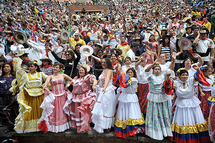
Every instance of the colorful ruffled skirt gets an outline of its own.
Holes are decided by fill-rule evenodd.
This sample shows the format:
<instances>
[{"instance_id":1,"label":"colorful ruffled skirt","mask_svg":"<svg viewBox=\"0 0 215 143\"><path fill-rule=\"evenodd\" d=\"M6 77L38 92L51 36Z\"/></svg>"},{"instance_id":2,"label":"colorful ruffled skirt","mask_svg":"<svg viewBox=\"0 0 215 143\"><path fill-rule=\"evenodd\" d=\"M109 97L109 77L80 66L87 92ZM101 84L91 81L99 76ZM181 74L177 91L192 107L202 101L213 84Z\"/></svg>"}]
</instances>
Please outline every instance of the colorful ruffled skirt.
<instances>
[{"instance_id":1,"label":"colorful ruffled skirt","mask_svg":"<svg viewBox=\"0 0 215 143\"><path fill-rule=\"evenodd\" d=\"M200 105L200 107L204 116L205 120L208 120L210 109L210 105L208 104L208 100L211 95L211 91L204 91L202 92L206 95L204 97L201 93L199 96L200 97L198 97L201 102Z\"/></svg>"},{"instance_id":2,"label":"colorful ruffled skirt","mask_svg":"<svg viewBox=\"0 0 215 143\"><path fill-rule=\"evenodd\" d=\"M140 107L137 96L136 94L131 94L121 93L121 94L118 99L119 101L118 110L117 108L117 113L115 121L115 127L114 125L115 131L115 135L118 137L126 138L130 136L134 136L139 133L144 133L145 131L145 122L144 117L143 117L141 112Z\"/></svg>"},{"instance_id":3,"label":"colorful ruffled skirt","mask_svg":"<svg viewBox=\"0 0 215 143\"><path fill-rule=\"evenodd\" d=\"M15 125L14 130L18 133L35 132L41 131L38 128L37 122L38 122L42 114L42 110L40 107L41 103L42 104L44 97L43 95L37 96L29 96L28 92L23 88L18 95L17 98L19 105L19 114L16 118L15 121Z\"/></svg>"},{"instance_id":4,"label":"colorful ruffled skirt","mask_svg":"<svg viewBox=\"0 0 215 143\"><path fill-rule=\"evenodd\" d=\"M67 100L67 97L69 94L70 93L65 91L65 92L58 95L56 95L52 93L46 88L45 91L45 97L43 102L40 107L41 108L43 109L42 115L39 121L38 122L38 128L44 132L46 133L48 131L57 133L59 132L63 132L68 129L70 128L70 119L67 114L63 111L63 108Z\"/></svg>"},{"instance_id":5,"label":"colorful ruffled skirt","mask_svg":"<svg viewBox=\"0 0 215 143\"><path fill-rule=\"evenodd\" d=\"M149 90L149 85L147 84L138 84L138 95L137 93L138 97L138 98L141 110L142 113L146 114L147 108L147 100L148 102L147 97Z\"/></svg>"},{"instance_id":6,"label":"colorful ruffled skirt","mask_svg":"<svg viewBox=\"0 0 215 143\"><path fill-rule=\"evenodd\" d=\"M197 98L193 96L191 99L180 99L180 102L178 98L177 97L176 104L176 108L171 127L172 127L173 137L174 141L178 143L195 143L206 142L210 142L210 140L208 132L208 122L206 121L205 120L201 110L200 105L199 107L200 102Z\"/></svg>"},{"instance_id":7,"label":"colorful ruffled skirt","mask_svg":"<svg viewBox=\"0 0 215 143\"><path fill-rule=\"evenodd\" d=\"M91 130L91 128L90 126L92 113L91 112L94 106L96 97L96 93L95 93L90 90L82 94L78 94L72 93L74 94L69 94L68 98L64 107L64 109L65 113L69 115L71 119L72 122L71 125L73 128L77 128L77 133L86 132Z\"/></svg>"},{"instance_id":8,"label":"colorful ruffled skirt","mask_svg":"<svg viewBox=\"0 0 215 143\"><path fill-rule=\"evenodd\" d=\"M163 138L168 136L171 137L172 137L171 124L172 112L171 103L169 100L162 102L155 102L148 100L147 111L146 115L145 128L145 134L154 139L159 140L163 140Z\"/></svg>"}]
</instances>

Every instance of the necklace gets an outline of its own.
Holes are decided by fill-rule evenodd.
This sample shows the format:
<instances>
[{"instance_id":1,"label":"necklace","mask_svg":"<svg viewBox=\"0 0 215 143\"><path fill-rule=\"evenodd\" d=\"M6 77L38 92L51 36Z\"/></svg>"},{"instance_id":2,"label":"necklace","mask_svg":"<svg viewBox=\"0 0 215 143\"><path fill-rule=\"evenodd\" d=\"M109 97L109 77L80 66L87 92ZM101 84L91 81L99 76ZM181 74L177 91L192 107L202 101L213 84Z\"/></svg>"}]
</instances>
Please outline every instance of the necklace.
<instances>
[{"instance_id":1,"label":"necklace","mask_svg":"<svg viewBox=\"0 0 215 143\"><path fill-rule=\"evenodd\" d=\"M54 72L54 76L56 76L60 74L60 73L55 74Z\"/></svg>"}]
</instances>

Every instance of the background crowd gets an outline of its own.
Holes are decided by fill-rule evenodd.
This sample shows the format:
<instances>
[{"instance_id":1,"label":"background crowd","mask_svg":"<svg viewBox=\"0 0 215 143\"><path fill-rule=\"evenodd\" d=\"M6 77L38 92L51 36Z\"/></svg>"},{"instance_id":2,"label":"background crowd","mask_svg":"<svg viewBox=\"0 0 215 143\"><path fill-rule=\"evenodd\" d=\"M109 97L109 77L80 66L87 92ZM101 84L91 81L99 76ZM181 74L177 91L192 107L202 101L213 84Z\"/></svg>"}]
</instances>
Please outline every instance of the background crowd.
<instances>
[{"instance_id":1,"label":"background crowd","mask_svg":"<svg viewBox=\"0 0 215 143\"><path fill-rule=\"evenodd\" d=\"M110 1L79 3L46 1L46 2L9 1L0 3L0 117L0 125L9 127L6 133L14 129L18 133L35 132L39 131L56 133L65 131L71 127L77 128L77 133L90 131L92 126L99 133L106 133L114 129L116 136L124 138L138 134L143 133L152 138L158 140L168 137L176 142L215 142L215 120L214 116L215 88L213 87L215 62L214 56L215 52L215 3L211 1L160 1L126 2ZM89 5L108 5L108 12L87 11L83 8L80 12L71 13L70 6Z\"/></svg>"}]
</instances>

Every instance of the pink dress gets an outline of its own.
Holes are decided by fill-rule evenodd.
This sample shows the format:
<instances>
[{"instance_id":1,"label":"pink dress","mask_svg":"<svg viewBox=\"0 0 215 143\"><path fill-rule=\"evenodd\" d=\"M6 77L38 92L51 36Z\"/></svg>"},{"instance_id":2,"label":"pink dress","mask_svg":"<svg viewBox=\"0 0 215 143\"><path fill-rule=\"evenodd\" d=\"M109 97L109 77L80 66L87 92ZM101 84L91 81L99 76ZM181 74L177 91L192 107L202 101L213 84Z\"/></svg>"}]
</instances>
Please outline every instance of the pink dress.
<instances>
[{"instance_id":1,"label":"pink dress","mask_svg":"<svg viewBox=\"0 0 215 143\"><path fill-rule=\"evenodd\" d=\"M44 132L50 131L55 133L62 132L70 128L70 119L67 114L63 111L63 108L67 100L67 96L69 95L69 90L67 91L64 90L64 78L56 78L58 79L53 79L50 81L52 88L52 92L50 92L48 88L45 89L45 93L44 95L45 97L43 102L40 107L43 109L42 115L39 121L38 122L38 128Z\"/></svg>"},{"instance_id":2,"label":"pink dress","mask_svg":"<svg viewBox=\"0 0 215 143\"><path fill-rule=\"evenodd\" d=\"M145 44L150 43L152 44L152 52L156 52L154 53L158 54L158 42L157 41L153 42L145 41L141 41Z\"/></svg>"},{"instance_id":3,"label":"pink dress","mask_svg":"<svg viewBox=\"0 0 215 143\"><path fill-rule=\"evenodd\" d=\"M70 95L64 107L64 111L69 115L71 115L72 124L71 125L72 127L77 128L77 133L90 131L91 129L89 124L91 121L91 112L94 106L94 105L96 98L96 93L92 92L90 84L91 84L93 78L96 79L94 75L87 74L83 79L75 77L73 80L73 94Z\"/></svg>"}]
</instances>

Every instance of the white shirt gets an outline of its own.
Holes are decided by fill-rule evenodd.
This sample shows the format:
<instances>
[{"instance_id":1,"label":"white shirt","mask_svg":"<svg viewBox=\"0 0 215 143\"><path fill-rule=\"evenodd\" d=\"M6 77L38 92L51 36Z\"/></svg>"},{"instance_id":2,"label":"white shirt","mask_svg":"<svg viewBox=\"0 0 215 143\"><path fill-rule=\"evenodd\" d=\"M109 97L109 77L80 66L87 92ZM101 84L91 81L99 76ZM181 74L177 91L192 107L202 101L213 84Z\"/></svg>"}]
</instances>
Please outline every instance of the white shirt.
<instances>
[{"instance_id":1,"label":"white shirt","mask_svg":"<svg viewBox=\"0 0 215 143\"><path fill-rule=\"evenodd\" d=\"M126 73L126 71L127 71L129 67L134 67L130 65L129 66L125 65L123 65L122 68L122 72Z\"/></svg>"},{"instance_id":2,"label":"white shirt","mask_svg":"<svg viewBox=\"0 0 215 143\"><path fill-rule=\"evenodd\" d=\"M200 38L196 47L196 51L202 53L206 53L208 48L208 44L209 44L211 40L213 44L212 44L211 48L215 48L214 42L210 39L204 40L200 40ZM204 57L201 58L205 61L210 61L210 53L208 56Z\"/></svg>"},{"instance_id":3,"label":"white shirt","mask_svg":"<svg viewBox=\"0 0 215 143\"><path fill-rule=\"evenodd\" d=\"M148 77L145 75L149 73L148 72L145 72L145 69L150 65L145 65L147 66L143 67L140 65L138 65L137 72L138 83L143 84L149 83L148 82L148 81L146 77ZM152 70L149 71L150 74L152 74Z\"/></svg>"},{"instance_id":4,"label":"white shirt","mask_svg":"<svg viewBox=\"0 0 215 143\"><path fill-rule=\"evenodd\" d=\"M135 60L135 54L132 50L131 48L126 54L126 56L130 57L132 59L130 60ZM131 65L132 66L134 67L135 66L135 62L132 62Z\"/></svg>"}]
</instances>

